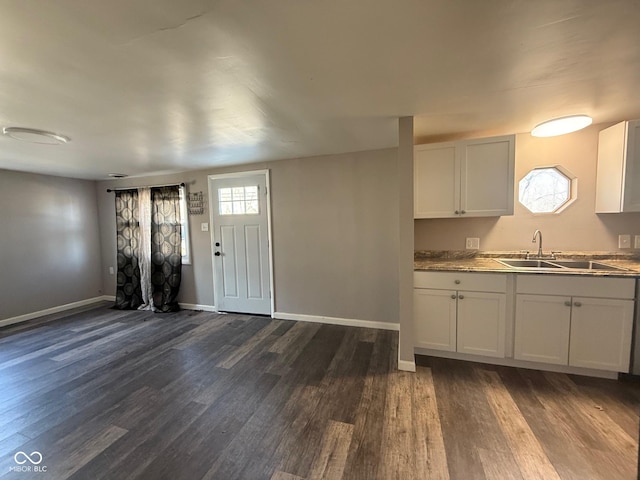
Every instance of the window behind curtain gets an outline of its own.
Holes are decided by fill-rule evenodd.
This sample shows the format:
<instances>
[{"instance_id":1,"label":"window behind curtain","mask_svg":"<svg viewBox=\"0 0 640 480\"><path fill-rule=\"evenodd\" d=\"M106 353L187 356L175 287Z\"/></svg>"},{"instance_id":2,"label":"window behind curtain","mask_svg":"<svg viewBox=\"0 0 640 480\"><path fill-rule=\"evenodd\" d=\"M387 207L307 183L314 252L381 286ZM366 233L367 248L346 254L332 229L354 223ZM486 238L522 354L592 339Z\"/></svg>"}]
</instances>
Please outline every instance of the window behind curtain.
<instances>
[{"instance_id":1,"label":"window behind curtain","mask_svg":"<svg viewBox=\"0 0 640 480\"><path fill-rule=\"evenodd\" d=\"M182 247L182 264L191 264L190 251L190 243L189 226L188 215L187 194L185 186L180 186L179 190L180 196L180 205L181 221L182 229L181 227Z\"/></svg>"}]
</instances>

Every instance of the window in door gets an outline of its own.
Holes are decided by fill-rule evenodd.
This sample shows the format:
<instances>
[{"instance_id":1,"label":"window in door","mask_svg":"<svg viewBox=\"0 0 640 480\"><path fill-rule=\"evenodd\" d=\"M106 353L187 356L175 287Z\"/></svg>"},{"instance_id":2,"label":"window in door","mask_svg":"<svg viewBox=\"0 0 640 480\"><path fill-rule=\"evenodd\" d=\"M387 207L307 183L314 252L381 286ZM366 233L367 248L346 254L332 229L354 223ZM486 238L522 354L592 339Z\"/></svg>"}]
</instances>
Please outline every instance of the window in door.
<instances>
[{"instance_id":1,"label":"window in door","mask_svg":"<svg viewBox=\"0 0 640 480\"><path fill-rule=\"evenodd\" d=\"M246 186L226 188L218 188L219 215L259 215L258 186L254 185L252 186Z\"/></svg>"}]
</instances>

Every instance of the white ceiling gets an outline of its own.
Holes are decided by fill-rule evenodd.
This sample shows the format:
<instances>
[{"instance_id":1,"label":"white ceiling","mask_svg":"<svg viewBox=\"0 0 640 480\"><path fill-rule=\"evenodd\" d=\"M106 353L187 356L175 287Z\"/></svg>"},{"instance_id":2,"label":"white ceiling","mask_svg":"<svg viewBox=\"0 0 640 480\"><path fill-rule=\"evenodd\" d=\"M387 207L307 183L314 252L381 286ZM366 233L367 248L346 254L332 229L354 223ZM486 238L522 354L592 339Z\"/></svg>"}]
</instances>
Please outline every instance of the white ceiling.
<instances>
[{"instance_id":1,"label":"white ceiling","mask_svg":"<svg viewBox=\"0 0 640 480\"><path fill-rule=\"evenodd\" d=\"M417 142L463 133L468 135L524 132L548 118L575 113L591 114L596 124L640 117L640 0L221 0L3 0L0 18L0 127L13 126L40 128L71 136L72 142L61 147L21 143L0 135L0 168L102 180L110 171L134 175L185 170L258 161L382 148L397 145L397 116L415 115Z\"/></svg>"}]
</instances>

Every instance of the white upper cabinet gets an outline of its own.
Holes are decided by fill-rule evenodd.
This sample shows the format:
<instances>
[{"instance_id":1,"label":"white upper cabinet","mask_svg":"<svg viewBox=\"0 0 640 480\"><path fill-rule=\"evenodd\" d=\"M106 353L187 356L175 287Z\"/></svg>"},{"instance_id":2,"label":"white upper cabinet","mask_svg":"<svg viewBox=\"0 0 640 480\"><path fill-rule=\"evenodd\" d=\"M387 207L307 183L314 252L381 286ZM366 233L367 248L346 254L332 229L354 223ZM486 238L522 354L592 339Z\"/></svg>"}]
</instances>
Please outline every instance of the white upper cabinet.
<instances>
[{"instance_id":1,"label":"white upper cabinet","mask_svg":"<svg viewBox=\"0 0 640 480\"><path fill-rule=\"evenodd\" d=\"M465 141L460 149L461 161L460 213L464 216L500 216L513 214L514 196L515 137L515 135Z\"/></svg>"},{"instance_id":2,"label":"white upper cabinet","mask_svg":"<svg viewBox=\"0 0 640 480\"><path fill-rule=\"evenodd\" d=\"M460 171L459 160L456 154L456 146L452 143L436 144L415 146L414 155L414 218L438 218L455 216L459 208L460 186Z\"/></svg>"},{"instance_id":3,"label":"white upper cabinet","mask_svg":"<svg viewBox=\"0 0 640 480\"><path fill-rule=\"evenodd\" d=\"M595 212L603 213L640 212L640 120L622 122L603 130L599 134L597 172L596 199Z\"/></svg>"},{"instance_id":4,"label":"white upper cabinet","mask_svg":"<svg viewBox=\"0 0 640 480\"><path fill-rule=\"evenodd\" d=\"M414 218L436 218L482 216L500 216L513 214L514 192L515 135L434 144L416 145L414 153Z\"/></svg>"}]
</instances>

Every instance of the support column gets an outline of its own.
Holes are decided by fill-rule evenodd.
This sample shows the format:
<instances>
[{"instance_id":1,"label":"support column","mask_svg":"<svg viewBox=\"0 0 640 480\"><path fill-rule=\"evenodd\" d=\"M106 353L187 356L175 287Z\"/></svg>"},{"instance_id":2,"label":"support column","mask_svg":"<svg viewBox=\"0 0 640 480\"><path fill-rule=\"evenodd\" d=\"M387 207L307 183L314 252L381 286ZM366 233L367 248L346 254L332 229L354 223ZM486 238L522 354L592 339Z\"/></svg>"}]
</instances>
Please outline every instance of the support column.
<instances>
[{"instance_id":1,"label":"support column","mask_svg":"<svg viewBox=\"0 0 640 480\"><path fill-rule=\"evenodd\" d=\"M398 176L399 204L399 245L398 249L399 287L399 321L400 327L398 353L398 369L415 372L416 368L414 355L413 334L413 286L414 252L413 187L413 149L414 120L412 116L399 118Z\"/></svg>"}]
</instances>

